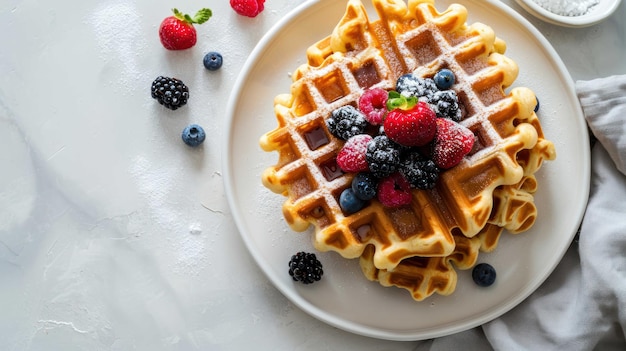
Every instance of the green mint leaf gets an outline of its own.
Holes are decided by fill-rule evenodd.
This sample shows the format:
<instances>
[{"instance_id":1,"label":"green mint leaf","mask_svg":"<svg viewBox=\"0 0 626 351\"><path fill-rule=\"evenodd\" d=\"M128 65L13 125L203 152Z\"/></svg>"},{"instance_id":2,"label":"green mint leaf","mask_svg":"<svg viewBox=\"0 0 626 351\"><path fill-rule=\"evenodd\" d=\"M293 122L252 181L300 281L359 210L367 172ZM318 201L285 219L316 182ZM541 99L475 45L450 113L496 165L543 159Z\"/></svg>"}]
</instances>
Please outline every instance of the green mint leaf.
<instances>
[{"instance_id":1,"label":"green mint leaf","mask_svg":"<svg viewBox=\"0 0 626 351\"><path fill-rule=\"evenodd\" d=\"M388 95L386 106L388 111L395 109L409 110L413 108L418 102L418 98L414 96L407 97L395 91L390 91Z\"/></svg>"},{"instance_id":2,"label":"green mint leaf","mask_svg":"<svg viewBox=\"0 0 626 351\"><path fill-rule=\"evenodd\" d=\"M175 17L178 19L182 21L185 21L185 14L184 14L177 9L175 8L173 8L172 11Z\"/></svg>"},{"instance_id":3,"label":"green mint leaf","mask_svg":"<svg viewBox=\"0 0 626 351\"><path fill-rule=\"evenodd\" d=\"M395 91L390 91L388 94L388 98L386 104L387 110L390 111L399 108L405 104L406 100L406 98L399 93Z\"/></svg>"},{"instance_id":4,"label":"green mint leaf","mask_svg":"<svg viewBox=\"0 0 626 351\"><path fill-rule=\"evenodd\" d=\"M411 96L407 98L406 101L405 109L409 110L416 106L418 102L418 98L415 96Z\"/></svg>"},{"instance_id":5,"label":"green mint leaf","mask_svg":"<svg viewBox=\"0 0 626 351\"><path fill-rule=\"evenodd\" d=\"M193 19L193 23L201 24L209 20L212 15L212 11L208 8L203 8L198 11L195 15Z\"/></svg>"}]
</instances>

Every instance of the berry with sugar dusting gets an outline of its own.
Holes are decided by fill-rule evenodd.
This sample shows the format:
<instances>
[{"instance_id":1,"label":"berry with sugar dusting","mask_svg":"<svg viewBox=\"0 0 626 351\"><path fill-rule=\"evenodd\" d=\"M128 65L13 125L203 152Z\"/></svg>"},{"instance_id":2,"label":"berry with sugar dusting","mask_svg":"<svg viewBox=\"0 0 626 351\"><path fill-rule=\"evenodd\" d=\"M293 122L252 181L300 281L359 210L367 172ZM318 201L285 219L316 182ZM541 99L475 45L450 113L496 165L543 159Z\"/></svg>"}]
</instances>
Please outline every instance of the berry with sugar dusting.
<instances>
[{"instance_id":1,"label":"berry with sugar dusting","mask_svg":"<svg viewBox=\"0 0 626 351\"><path fill-rule=\"evenodd\" d=\"M388 92L381 88L372 88L365 91L361 96L359 100L359 108L365 115L366 120L373 125L382 125L387 111L386 105L388 96Z\"/></svg>"},{"instance_id":2,"label":"berry with sugar dusting","mask_svg":"<svg viewBox=\"0 0 626 351\"><path fill-rule=\"evenodd\" d=\"M402 95L407 96L413 96L417 98L424 98L427 102L431 97L438 89L435 83L432 79L428 78L422 78L411 73L402 76L397 80L396 85L396 91Z\"/></svg>"},{"instance_id":3,"label":"berry with sugar dusting","mask_svg":"<svg viewBox=\"0 0 626 351\"><path fill-rule=\"evenodd\" d=\"M367 121L363 113L358 110L351 105L345 105L332 111L330 117L326 119L326 124L330 132L335 136L343 140L347 140L356 135L363 134L368 125Z\"/></svg>"},{"instance_id":4,"label":"berry with sugar dusting","mask_svg":"<svg viewBox=\"0 0 626 351\"><path fill-rule=\"evenodd\" d=\"M405 146L422 146L427 144L434 138L436 131L436 116L427 103L423 102L419 102L414 106L407 110L397 108L389 112L384 122L384 129L385 133L390 139L399 144Z\"/></svg>"},{"instance_id":5,"label":"berry with sugar dusting","mask_svg":"<svg viewBox=\"0 0 626 351\"><path fill-rule=\"evenodd\" d=\"M469 129L458 123L446 118L437 118L437 133L433 142L432 159L439 168L448 169L457 165L463 158L467 154L472 150L475 140L475 136Z\"/></svg>"},{"instance_id":6,"label":"berry with sugar dusting","mask_svg":"<svg viewBox=\"0 0 626 351\"><path fill-rule=\"evenodd\" d=\"M314 253L309 253L301 251L292 256L289 262L289 274L294 281L298 281L304 284L310 284L320 280L323 274L323 267L321 262L319 261Z\"/></svg>"},{"instance_id":7,"label":"berry with sugar dusting","mask_svg":"<svg viewBox=\"0 0 626 351\"><path fill-rule=\"evenodd\" d=\"M377 198L384 206L391 207L397 207L410 204L412 199L410 183L399 173L397 172L380 180L377 189Z\"/></svg>"},{"instance_id":8,"label":"berry with sugar dusting","mask_svg":"<svg viewBox=\"0 0 626 351\"><path fill-rule=\"evenodd\" d=\"M348 139L338 154L336 160L338 166L345 172L358 172L365 171L369 169L366 157L367 145L373 138L367 134L359 134Z\"/></svg>"},{"instance_id":9,"label":"berry with sugar dusting","mask_svg":"<svg viewBox=\"0 0 626 351\"><path fill-rule=\"evenodd\" d=\"M385 135L377 135L368 144L366 154L366 158L369 168L373 175L379 178L385 177L395 172L398 167L400 159L400 152L396 144Z\"/></svg>"},{"instance_id":10,"label":"berry with sugar dusting","mask_svg":"<svg viewBox=\"0 0 626 351\"><path fill-rule=\"evenodd\" d=\"M181 80L174 78L159 76L153 82L151 86L151 96L155 99L162 105L168 109L175 110L183 106L187 103L189 96L189 89Z\"/></svg>"},{"instance_id":11,"label":"berry with sugar dusting","mask_svg":"<svg viewBox=\"0 0 626 351\"><path fill-rule=\"evenodd\" d=\"M230 6L237 14L248 17L255 17L264 10L264 4L265 0L230 0Z\"/></svg>"},{"instance_id":12,"label":"berry with sugar dusting","mask_svg":"<svg viewBox=\"0 0 626 351\"><path fill-rule=\"evenodd\" d=\"M417 151L415 151L403 154L400 167L400 171L411 185L413 187L424 190L427 189L431 189L434 187L439 176L440 170L433 161L423 156Z\"/></svg>"},{"instance_id":13,"label":"berry with sugar dusting","mask_svg":"<svg viewBox=\"0 0 626 351\"><path fill-rule=\"evenodd\" d=\"M462 113L460 107L458 97L455 91L451 90L442 90L434 93L429 101L438 118L449 118L457 122L461 120Z\"/></svg>"}]
</instances>

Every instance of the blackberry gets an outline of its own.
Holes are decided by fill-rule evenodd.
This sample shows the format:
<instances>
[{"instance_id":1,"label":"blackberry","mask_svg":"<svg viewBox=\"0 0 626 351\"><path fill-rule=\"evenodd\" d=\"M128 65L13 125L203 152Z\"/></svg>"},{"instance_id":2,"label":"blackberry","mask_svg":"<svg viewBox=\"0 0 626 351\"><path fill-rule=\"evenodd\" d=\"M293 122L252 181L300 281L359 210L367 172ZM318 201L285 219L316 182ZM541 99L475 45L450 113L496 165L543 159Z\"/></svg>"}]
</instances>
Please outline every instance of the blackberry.
<instances>
[{"instance_id":1,"label":"blackberry","mask_svg":"<svg viewBox=\"0 0 626 351\"><path fill-rule=\"evenodd\" d=\"M172 110L175 110L183 106L187 103L189 96L189 92L188 88L181 80L174 78L159 76L153 82L151 88L151 96L155 99L162 105Z\"/></svg>"},{"instance_id":2,"label":"blackberry","mask_svg":"<svg viewBox=\"0 0 626 351\"><path fill-rule=\"evenodd\" d=\"M377 135L373 140L368 143L366 153L366 159L368 163L369 169L375 177L382 178L387 176L397 171L400 159L400 152L397 146L397 144L392 141L385 135Z\"/></svg>"},{"instance_id":3,"label":"blackberry","mask_svg":"<svg viewBox=\"0 0 626 351\"><path fill-rule=\"evenodd\" d=\"M310 284L320 280L323 274L322 264L316 257L315 253L307 253L301 251L292 256L289 262L289 274L294 281L299 281L305 284Z\"/></svg>"},{"instance_id":4,"label":"blackberry","mask_svg":"<svg viewBox=\"0 0 626 351\"><path fill-rule=\"evenodd\" d=\"M414 96L418 98L423 97L430 101L433 94L438 91L438 89L433 79L427 78L422 78L415 75L411 73L399 77L396 83L396 91L402 95L409 97Z\"/></svg>"},{"instance_id":5,"label":"blackberry","mask_svg":"<svg viewBox=\"0 0 626 351\"><path fill-rule=\"evenodd\" d=\"M435 185L439 175L440 170L433 161L422 156L416 151L403 155L400 167L400 171L408 181L412 187L423 190L432 189Z\"/></svg>"},{"instance_id":6,"label":"blackberry","mask_svg":"<svg viewBox=\"0 0 626 351\"><path fill-rule=\"evenodd\" d=\"M438 91L434 93L429 101L434 111L438 117L443 118L448 118L453 120L457 122L461 120L462 115L458 100L458 97L455 91L451 90L445 90L441 91Z\"/></svg>"},{"instance_id":7,"label":"blackberry","mask_svg":"<svg viewBox=\"0 0 626 351\"><path fill-rule=\"evenodd\" d=\"M336 109L331 112L331 116L326 120L326 124L330 132L335 136L343 140L347 140L351 137L359 134L363 134L368 124L364 114L351 105L347 105Z\"/></svg>"}]
</instances>

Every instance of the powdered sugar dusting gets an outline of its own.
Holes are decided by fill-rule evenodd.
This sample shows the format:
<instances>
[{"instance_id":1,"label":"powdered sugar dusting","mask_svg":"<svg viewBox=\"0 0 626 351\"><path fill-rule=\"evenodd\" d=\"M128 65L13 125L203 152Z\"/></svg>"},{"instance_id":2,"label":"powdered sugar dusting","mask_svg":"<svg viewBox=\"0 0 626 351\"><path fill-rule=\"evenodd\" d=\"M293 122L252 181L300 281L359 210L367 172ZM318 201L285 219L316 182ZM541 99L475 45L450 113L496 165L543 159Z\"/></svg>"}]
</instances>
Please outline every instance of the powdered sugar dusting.
<instances>
[{"instance_id":1,"label":"powdered sugar dusting","mask_svg":"<svg viewBox=\"0 0 626 351\"><path fill-rule=\"evenodd\" d=\"M130 90L136 83L135 78L142 75L145 70L140 67L139 61L147 45L146 41L141 34L141 26L137 23L141 20L141 16L132 3L122 2L117 3L106 3L99 6L88 20L92 26L96 39L97 44L104 60L116 60L116 65L124 70L117 75L122 87L126 87Z\"/></svg>"},{"instance_id":2,"label":"powdered sugar dusting","mask_svg":"<svg viewBox=\"0 0 626 351\"><path fill-rule=\"evenodd\" d=\"M532 0L536 3L543 8L555 14L559 15L572 17L579 16L589 13L593 7L599 3L599 0Z\"/></svg>"}]
</instances>

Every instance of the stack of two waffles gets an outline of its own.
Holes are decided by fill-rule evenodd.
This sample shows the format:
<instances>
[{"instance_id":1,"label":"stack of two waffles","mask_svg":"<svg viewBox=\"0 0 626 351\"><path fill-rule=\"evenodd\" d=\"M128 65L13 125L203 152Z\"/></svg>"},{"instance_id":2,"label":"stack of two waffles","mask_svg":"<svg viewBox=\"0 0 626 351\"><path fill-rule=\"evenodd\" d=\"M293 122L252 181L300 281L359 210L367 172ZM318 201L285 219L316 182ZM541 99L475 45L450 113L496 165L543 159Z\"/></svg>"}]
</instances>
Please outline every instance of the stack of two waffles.
<instances>
[{"instance_id":1,"label":"stack of two waffles","mask_svg":"<svg viewBox=\"0 0 626 351\"><path fill-rule=\"evenodd\" d=\"M493 251L503 230L513 233L523 232L533 225L538 212L533 201L537 185L535 174L544 161L555 159L554 145L545 138L534 110L537 102L533 91L519 86L505 93L517 77L518 68L515 62L503 55L507 46L488 25L477 23L467 25L467 8L454 3L440 13L432 0L372 0L379 18L370 22L365 8L359 0L349 0L344 16L330 35L307 49L307 63L295 70L290 94L276 96L274 107L279 126L261 137L260 143L264 150L278 152L278 162L263 173L263 182L266 187L287 197L283 207L283 215L294 230L303 231L312 224L315 228L314 245L320 251L336 251L346 258L359 258L362 271L368 279L378 281L384 286L395 286L409 290L413 298L419 301L435 293L449 295L455 290L457 279L456 269L469 269L475 265L480 251ZM357 213L345 214L339 205L339 194L351 184L354 174L337 171L335 159L344 142L332 136L324 123L334 109L347 105L357 106L363 91L372 88L394 89L397 78L409 72L430 79L442 68L451 69L456 76L455 91L464 112L461 123L475 134L474 148L458 165L441 173L435 187L428 190L412 190L412 203L398 207L386 207L375 199Z\"/></svg>"}]
</instances>

